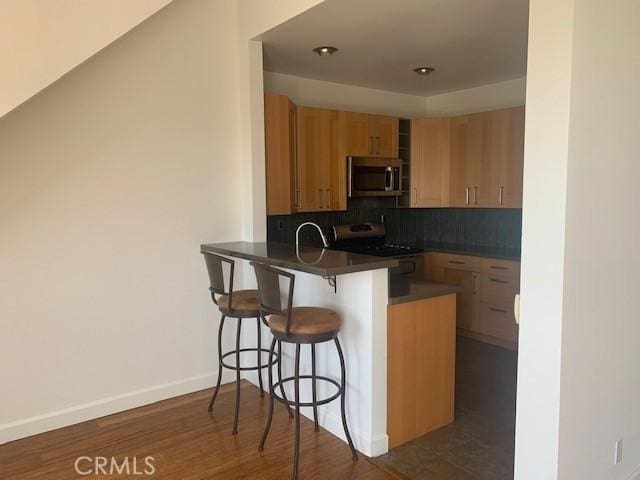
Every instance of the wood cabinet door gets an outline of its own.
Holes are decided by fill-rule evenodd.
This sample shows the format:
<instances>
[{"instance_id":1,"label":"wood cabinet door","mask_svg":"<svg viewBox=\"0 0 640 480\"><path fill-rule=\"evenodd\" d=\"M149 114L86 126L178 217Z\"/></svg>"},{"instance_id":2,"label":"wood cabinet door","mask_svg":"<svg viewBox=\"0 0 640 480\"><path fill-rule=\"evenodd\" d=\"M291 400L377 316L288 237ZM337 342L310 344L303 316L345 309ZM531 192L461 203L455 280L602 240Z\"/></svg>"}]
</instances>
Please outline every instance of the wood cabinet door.
<instances>
[{"instance_id":1,"label":"wood cabinet door","mask_svg":"<svg viewBox=\"0 0 640 480\"><path fill-rule=\"evenodd\" d=\"M322 211L326 210L324 200L325 176L325 168L323 164L323 142L321 136L322 110L308 107L298 107L297 112L297 173L298 195L298 211L307 212Z\"/></svg>"},{"instance_id":2,"label":"wood cabinet door","mask_svg":"<svg viewBox=\"0 0 640 480\"><path fill-rule=\"evenodd\" d=\"M444 268L442 272L442 282L453 285L457 285L462 287L462 291L457 294L456 307L457 327L468 330L472 328L474 310L473 306L477 297L477 286L475 281L473 272L448 268Z\"/></svg>"},{"instance_id":3,"label":"wood cabinet door","mask_svg":"<svg viewBox=\"0 0 640 480\"><path fill-rule=\"evenodd\" d=\"M504 129L501 111L491 111L471 115L472 130L472 138L479 138L479 145L476 146L477 150L476 159L474 163L474 176L472 202L474 207L497 207L499 203L500 147L501 139Z\"/></svg>"},{"instance_id":4,"label":"wood cabinet door","mask_svg":"<svg viewBox=\"0 0 640 480\"><path fill-rule=\"evenodd\" d=\"M346 135L345 113L334 110L324 110L321 115L321 135L320 133L323 166L325 167L322 175L323 201L326 210L346 210L347 206L346 178L347 174L346 149Z\"/></svg>"},{"instance_id":5,"label":"wood cabinet door","mask_svg":"<svg viewBox=\"0 0 640 480\"><path fill-rule=\"evenodd\" d=\"M297 207L295 170L296 142L295 134L296 128L296 107L285 95L265 94L264 104L265 112L265 145L266 179L266 199L267 215L278 215L291 214Z\"/></svg>"},{"instance_id":6,"label":"wood cabinet door","mask_svg":"<svg viewBox=\"0 0 640 480\"><path fill-rule=\"evenodd\" d=\"M369 124L368 128L373 144L373 156L381 157L398 158L398 143L399 121L398 117L393 117L377 115L369 115Z\"/></svg>"},{"instance_id":7,"label":"wood cabinet door","mask_svg":"<svg viewBox=\"0 0 640 480\"><path fill-rule=\"evenodd\" d=\"M437 207L446 207L449 203L450 149L450 118L428 118L412 120L411 125L411 139L410 206L422 208Z\"/></svg>"},{"instance_id":8,"label":"wood cabinet door","mask_svg":"<svg viewBox=\"0 0 640 480\"><path fill-rule=\"evenodd\" d=\"M349 156L372 156L374 153L374 147L372 138L369 132L369 115L364 113L344 112L345 116L347 136L347 143L346 154Z\"/></svg>"},{"instance_id":9,"label":"wood cabinet door","mask_svg":"<svg viewBox=\"0 0 640 480\"><path fill-rule=\"evenodd\" d=\"M472 190L475 179L475 165L479 156L480 134L477 118L473 118L469 115L451 118L450 194L449 203L451 207L473 207L473 194Z\"/></svg>"},{"instance_id":10,"label":"wood cabinet door","mask_svg":"<svg viewBox=\"0 0 640 480\"><path fill-rule=\"evenodd\" d=\"M506 343L514 345L518 342L518 326L515 321L515 317L512 308L486 303L480 303L478 315L479 333L496 338Z\"/></svg>"},{"instance_id":11,"label":"wood cabinet door","mask_svg":"<svg viewBox=\"0 0 640 480\"><path fill-rule=\"evenodd\" d=\"M456 338L455 315L455 295L447 295L438 297L388 306L387 339L387 432L389 436L389 446L392 448L450 423L454 421L455 381L455 352Z\"/></svg>"},{"instance_id":12,"label":"wood cabinet door","mask_svg":"<svg viewBox=\"0 0 640 480\"><path fill-rule=\"evenodd\" d=\"M522 106L504 110L500 112L502 128L500 150L499 196L498 203L500 207L509 208L522 208L523 182L524 150L525 107Z\"/></svg>"}]
</instances>

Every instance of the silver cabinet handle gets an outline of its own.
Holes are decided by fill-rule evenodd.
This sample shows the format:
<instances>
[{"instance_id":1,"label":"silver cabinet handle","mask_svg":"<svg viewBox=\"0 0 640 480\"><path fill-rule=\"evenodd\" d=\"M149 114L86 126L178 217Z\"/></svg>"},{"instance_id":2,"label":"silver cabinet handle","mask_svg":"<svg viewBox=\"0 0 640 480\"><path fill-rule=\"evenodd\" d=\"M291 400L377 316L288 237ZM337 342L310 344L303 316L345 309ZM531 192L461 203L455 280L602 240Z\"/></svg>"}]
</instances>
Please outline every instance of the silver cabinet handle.
<instances>
[{"instance_id":1,"label":"silver cabinet handle","mask_svg":"<svg viewBox=\"0 0 640 480\"><path fill-rule=\"evenodd\" d=\"M417 188L415 188L413 189L414 197L414 203L413 201L414 206L417 206L417 201L418 195Z\"/></svg>"},{"instance_id":2,"label":"silver cabinet handle","mask_svg":"<svg viewBox=\"0 0 640 480\"><path fill-rule=\"evenodd\" d=\"M470 187L466 187L465 192L465 201L466 205L469 205L470 203Z\"/></svg>"},{"instance_id":3,"label":"silver cabinet handle","mask_svg":"<svg viewBox=\"0 0 640 480\"><path fill-rule=\"evenodd\" d=\"M472 295L476 295L477 294L476 287L476 275L472 275Z\"/></svg>"},{"instance_id":4,"label":"silver cabinet handle","mask_svg":"<svg viewBox=\"0 0 640 480\"><path fill-rule=\"evenodd\" d=\"M296 192L295 206L298 208L302 207L301 206L300 202L301 194L300 196L301 192L300 189L297 189Z\"/></svg>"},{"instance_id":5,"label":"silver cabinet handle","mask_svg":"<svg viewBox=\"0 0 640 480\"><path fill-rule=\"evenodd\" d=\"M504 188L505 187L501 186L499 188L499 205L503 205L503 194Z\"/></svg>"},{"instance_id":6,"label":"silver cabinet handle","mask_svg":"<svg viewBox=\"0 0 640 480\"><path fill-rule=\"evenodd\" d=\"M510 281L504 280L503 280L495 278L490 278L490 281L496 283L504 284L508 284L509 282Z\"/></svg>"},{"instance_id":7,"label":"silver cabinet handle","mask_svg":"<svg viewBox=\"0 0 640 480\"><path fill-rule=\"evenodd\" d=\"M489 307L490 310L495 312L504 313L508 313L508 310L506 310L498 308L493 307Z\"/></svg>"},{"instance_id":8,"label":"silver cabinet handle","mask_svg":"<svg viewBox=\"0 0 640 480\"><path fill-rule=\"evenodd\" d=\"M326 207L328 209L332 208L330 207L331 201L331 193L330 189L326 189L327 196L327 200Z\"/></svg>"},{"instance_id":9,"label":"silver cabinet handle","mask_svg":"<svg viewBox=\"0 0 640 480\"><path fill-rule=\"evenodd\" d=\"M477 195L478 187L476 186L474 186L474 205L475 205L479 204L477 202Z\"/></svg>"}]
</instances>

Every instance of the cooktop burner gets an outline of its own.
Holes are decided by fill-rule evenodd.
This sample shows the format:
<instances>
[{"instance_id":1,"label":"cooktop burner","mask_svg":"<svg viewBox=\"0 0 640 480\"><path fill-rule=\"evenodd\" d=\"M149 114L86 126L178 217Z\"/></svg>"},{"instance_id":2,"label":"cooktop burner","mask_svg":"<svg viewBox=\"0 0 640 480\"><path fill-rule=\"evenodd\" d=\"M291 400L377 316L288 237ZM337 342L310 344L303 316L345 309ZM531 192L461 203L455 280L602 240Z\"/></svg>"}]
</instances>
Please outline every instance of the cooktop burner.
<instances>
[{"instance_id":1,"label":"cooktop burner","mask_svg":"<svg viewBox=\"0 0 640 480\"><path fill-rule=\"evenodd\" d=\"M386 230L384 224L368 223L359 224L339 225L333 226L334 238L333 249L355 253L383 257L391 257L407 255L414 255L423 251L422 249L403 245L385 243L385 238Z\"/></svg>"}]
</instances>

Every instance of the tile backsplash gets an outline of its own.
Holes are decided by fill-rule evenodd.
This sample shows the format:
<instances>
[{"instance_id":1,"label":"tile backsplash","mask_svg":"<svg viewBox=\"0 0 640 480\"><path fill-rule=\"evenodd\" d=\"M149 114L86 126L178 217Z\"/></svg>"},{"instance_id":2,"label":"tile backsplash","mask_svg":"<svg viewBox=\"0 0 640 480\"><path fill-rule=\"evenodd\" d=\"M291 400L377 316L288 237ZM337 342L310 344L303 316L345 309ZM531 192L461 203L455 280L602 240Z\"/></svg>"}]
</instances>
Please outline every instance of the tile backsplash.
<instances>
[{"instance_id":1,"label":"tile backsplash","mask_svg":"<svg viewBox=\"0 0 640 480\"><path fill-rule=\"evenodd\" d=\"M295 241L295 230L300 223L307 221L318 223L329 236L332 225L337 224L367 222L380 222L383 216L387 231L387 241L401 243L440 243L463 246L515 250L520 251L522 224L522 209L447 208L425 209L393 208L394 199L361 198L349 200L348 210L343 212L321 212L271 216L267 216L267 236L269 241L292 243ZM303 241L307 244L319 246L318 234L310 228L304 230Z\"/></svg>"}]
</instances>

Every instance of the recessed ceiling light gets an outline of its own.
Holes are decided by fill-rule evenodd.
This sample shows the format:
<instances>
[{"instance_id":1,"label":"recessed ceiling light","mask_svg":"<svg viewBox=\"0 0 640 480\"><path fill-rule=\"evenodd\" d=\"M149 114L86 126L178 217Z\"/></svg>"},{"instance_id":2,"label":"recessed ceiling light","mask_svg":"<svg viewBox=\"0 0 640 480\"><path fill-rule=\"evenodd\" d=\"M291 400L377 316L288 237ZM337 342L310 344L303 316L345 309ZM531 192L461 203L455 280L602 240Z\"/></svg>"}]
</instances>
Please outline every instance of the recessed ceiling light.
<instances>
[{"instance_id":1,"label":"recessed ceiling light","mask_svg":"<svg viewBox=\"0 0 640 480\"><path fill-rule=\"evenodd\" d=\"M332 55L338 51L339 50L335 47L331 46L321 46L313 49L313 52L317 53L320 56L328 56Z\"/></svg>"},{"instance_id":2,"label":"recessed ceiling light","mask_svg":"<svg viewBox=\"0 0 640 480\"><path fill-rule=\"evenodd\" d=\"M431 67L417 67L419 68L415 68L413 71L419 75L428 75L432 73L435 69Z\"/></svg>"}]
</instances>

